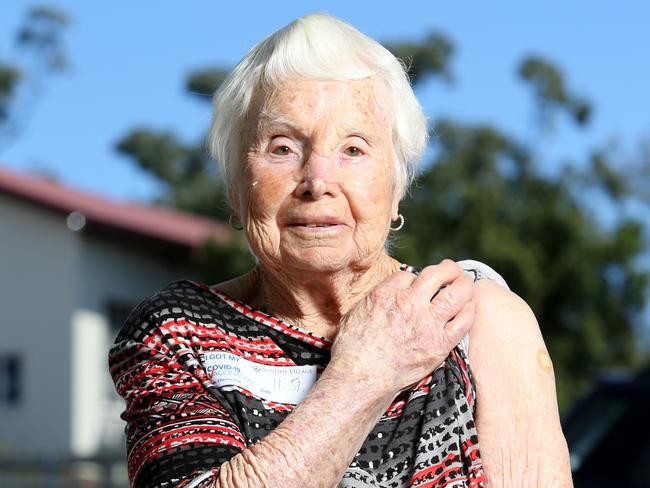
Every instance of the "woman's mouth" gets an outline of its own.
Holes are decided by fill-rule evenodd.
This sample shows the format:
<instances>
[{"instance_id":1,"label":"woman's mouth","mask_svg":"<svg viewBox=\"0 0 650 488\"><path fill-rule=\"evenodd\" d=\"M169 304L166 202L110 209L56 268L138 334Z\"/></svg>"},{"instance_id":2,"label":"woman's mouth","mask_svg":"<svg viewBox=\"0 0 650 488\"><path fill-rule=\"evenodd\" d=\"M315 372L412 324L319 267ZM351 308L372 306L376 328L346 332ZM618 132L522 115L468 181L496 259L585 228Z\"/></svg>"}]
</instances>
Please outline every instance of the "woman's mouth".
<instances>
[{"instance_id":1,"label":"woman's mouth","mask_svg":"<svg viewBox=\"0 0 650 488\"><path fill-rule=\"evenodd\" d=\"M314 229L325 229L333 227L337 227L343 225L343 221L339 218L331 215L309 216L304 215L302 216L296 216L285 221L285 225L288 227L296 227Z\"/></svg>"},{"instance_id":2,"label":"woman's mouth","mask_svg":"<svg viewBox=\"0 0 650 488\"><path fill-rule=\"evenodd\" d=\"M303 224L291 224L286 227L298 229L318 229L323 230L335 228L342 227L340 224L312 223L307 223Z\"/></svg>"},{"instance_id":3,"label":"woman's mouth","mask_svg":"<svg viewBox=\"0 0 650 488\"><path fill-rule=\"evenodd\" d=\"M331 232L342 229L344 226L342 222L337 219L324 217L326 218L310 219L298 219L290 221L286 224L286 227L295 231L309 233L315 233Z\"/></svg>"}]
</instances>

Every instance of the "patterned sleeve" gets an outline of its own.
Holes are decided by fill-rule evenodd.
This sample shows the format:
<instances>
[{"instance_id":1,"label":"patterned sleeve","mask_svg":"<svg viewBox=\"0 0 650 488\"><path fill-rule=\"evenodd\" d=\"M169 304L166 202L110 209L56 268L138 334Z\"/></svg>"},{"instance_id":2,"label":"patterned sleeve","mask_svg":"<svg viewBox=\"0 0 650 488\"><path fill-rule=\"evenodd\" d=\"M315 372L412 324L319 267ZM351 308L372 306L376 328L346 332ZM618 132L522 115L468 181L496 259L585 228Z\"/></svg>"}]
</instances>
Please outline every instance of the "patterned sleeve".
<instances>
[{"instance_id":1,"label":"patterned sleeve","mask_svg":"<svg viewBox=\"0 0 650 488\"><path fill-rule=\"evenodd\" d=\"M171 487L202 488L210 485L218 474L219 466L246 447L245 439L231 409L225 401L221 402L210 393L206 376L192 349L175 339L174 324L160 322L156 309L156 294L140 304L128 317L109 354L109 367L117 391L127 404L121 417L126 421L126 432L128 471L131 486L137 488Z\"/></svg>"},{"instance_id":2,"label":"patterned sleeve","mask_svg":"<svg viewBox=\"0 0 650 488\"><path fill-rule=\"evenodd\" d=\"M488 265L479 261L469 259L467 260L458 261L457 264L463 268L465 272L470 274L474 279L474 281L478 281L481 279L486 278L495 282L506 289L509 289L508 285L501 275Z\"/></svg>"}]
</instances>

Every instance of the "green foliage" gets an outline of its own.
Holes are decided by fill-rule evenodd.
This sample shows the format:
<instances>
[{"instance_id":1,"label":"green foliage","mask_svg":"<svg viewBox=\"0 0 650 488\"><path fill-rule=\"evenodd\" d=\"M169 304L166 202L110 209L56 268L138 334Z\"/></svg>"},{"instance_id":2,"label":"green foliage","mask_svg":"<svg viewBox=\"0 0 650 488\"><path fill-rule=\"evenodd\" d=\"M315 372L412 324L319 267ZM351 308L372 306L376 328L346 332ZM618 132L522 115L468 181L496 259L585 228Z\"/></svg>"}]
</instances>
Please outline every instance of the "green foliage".
<instances>
[{"instance_id":1,"label":"green foliage","mask_svg":"<svg viewBox=\"0 0 650 488\"><path fill-rule=\"evenodd\" d=\"M21 57L16 60L0 60L0 144L10 142L18 136L34 107L34 103L41 91L43 81L46 76L64 71L69 65L63 45L62 36L68 21L64 13L57 9L39 5L29 10L15 36L15 43L20 49Z\"/></svg>"},{"instance_id":2,"label":"green foliage","mask_svg":"<svg viewBox=\"0 0 650 488\"><path fill-rule=\"evenodd\" d=\"M186 88L189 93L196 95L204 99L211 97L225 79L227 76L229 71L225 69L208 69L192 73L189 77L186 84Z\"/></svg>"},{"instance_id":3,"label":"green foliage","mask_svg":"<svg viewBox=\"0 0 650 488\"><path fill-rule=\"evenodd\" d=\"M592 107L587 101L576 95L570 93L565 85L563 76L557 68L550 62L540 57L533 56L523 60L518 71L522 79L527 81L534 91L538 107L540 123L545 130L551 127L553 113L557 111L566 111L578 125L585 125L589 121L592 111Z\"/></svg>"},{"instance_id":4,"label":"green foliage","mask_svg":"<svg viewBox=\"0 0 650 488\"><path fill-rule=\"evenodd\" d=\"M22 73L14 66L4 64L0 64L0 124L8 118L10 102L15 95L16 89Z\"/></svg>"},{"instance_id":5,"label":"green foliage","mask_svg":"<svg viewBox=\"0 0 650 488\"><path fill-rule=\"evenodd\" d=\"M15 92L16 85L20 78L20 71L15 67L8 65L0 65L0 99L11 97Z\"/></svg>"},{"instance_id":6,"label":"green foliage","mask_svg":"<svg viewBox=\"0 0 650 488\"><path fill-rule=\"evenodd\" d=\"M618 207L623 206L631 196L647 208L650 204L650 137L648 137L639 144L638 152L630 157L622 155L614 143L610 143L606 146L593 151L590 158L591 171L581 176L584 182L601 188Z\"/></svg>"},{"instance_id":7,"label":"green foliage","mask_svg":"<svg viewBox=\"0 0 650 488\"><path fill-rule=\"evenodd\" d=\"M624 175L618 173L612 168L610 163L606 154L601 151L596 151L591 156L591 173L595 183L600 184L607 193L615 200L623 197L631 191Z\"/></svg>"},{"instance_id":8,"label":"green foliage","mask_svg":"<svg viewBox=\"0 0 650 488\"><path fill-rule=\"evenodd\" d=\"M201 279L206 283L214 283L226 280L242 274L249 270L254 266L255 262L254 258L245 245L242 234L238 234L232 242L224 245L211 240L205 243L199 254L199 267L201 274Z\"/></svg>"},{"instance_id":9,"label":"green foliage","mask_svg":"<svg viewBox=\"0 0 650 488\"><path fill-rule=\"evenodd\" d=\"M18 45L38 55L41 59L45 68L52 71L61 71L67 68L68 64L67 58L62 45L62 32L69 22L67 17L61 10L46 6L35 6L30 9L22 26L17 36Z\"/></svg>"},{"instance_id":10,"label":"green foliage","mask_svg":"<svg viewBox=\"0 0 650 488\"><path fill-rule=\"evenodd\" d=\"M636 269L635 259L644 249L645 244L640 223L623 219L614 230L604 231L585 209L581 208L569 182L562 178L550 180L538 175L530 164L530 155L509 137L488 126L464 126L442 119L435 126L437 157L422 175L402 209L407 223L395 248L396 255L405 262L425 265L449 257L458 260L472 258L488 263L501 273L514 291L525 299L535 312L550 352L555 362L560 403L564 406L586 387L600 368L638 366L641 358L635 346L635 320L645 304L648 275Z\"/></svg>"},{"instance_id":11,"label":"green foliage","mask_svg":"<svg viewBox=\"0 0 650 488\"><path fill-rule=\"evenodd\" d=\"M116 145L118 151L132 158L140 167L163 183L167 189L166 194L157 202L179 209L227 221L230 211L227 201L225 186L218 173L218 167L209 157L203 144L184 144L174 134L167 132L158 132L144 128L138 128L123 137ZM228 72L222 69L208 69L192 73L188 78L186 85L187 91L205 101L209 101L212 94L224 80Z\"/></svg>"},{"instance_id":12,"label":"green foliage","mask_svg":"<svg viewBox=\"0 0 650 488\"><path fill-rule=\"evenodd\" d=\"M396 44L386 44L385 47L390 51L408 67L409 74L412 84L416 84L428 75L438 76L447 81L452 81L453 77L449 68L449 61L453 52L453 44L445 37L441 34L437 33L431 33L422 42L404 42Z\"/></svg>"},{"instance_id":13,"label":"green foliage","mask_svg":"<svg viewBox=\"0 0 650 488\"><path fill-rule=\"evenodd\" d=\"M512 289L526 300L536 314L555 365L560 404L565 407L588 386L600 369L609 367L636 368L643 359L636 343L639 314L646 304L649 275L637 267L638 258L647 248L641 223L622 216L615 228L605 229L580 202L585 191L605 191L613 205L620 206L632 196L635 180L629 179L628 166L616 168L610 155L598 150L587 156L590 170L585 173L575 169L552 179L541 175L530 148L495 127L462 125L452 120L439 120L433 129L434 155L401 208L407 222L394 247L396 256L404 262L425 265L448 257L459 259L474 258L490 264L505 277ZM185 145L172 134L139 129L126 136L117 147L168 187L163 203L207 216L226 218L225 193L214 162L209 161L202 145ZM579 127L586 124L594 111L589 103L568 91L562 73L547 60L535 56L521 62L519 76L532 89L543 130L548 129L555 113L566 112ZM451 81L449 64L454 45L440 34L432 34L421 42L396 43L386 46L409 66L412 81L417 84L434 75ZM241 241L235 241L225 246L210 242L201 250L201 263L207 282L219 281L246 272L254 263ZM188 80L188 91L207 100L226 75L223 69L194 72ZM638 168L650 167L649 156Z\"/></svg>"},{"instance_id":14,"label":"green foliage","mask_svg":"<svg viewBox=\"0 0 650 488\"><path fill-rule=\"evenodd\" d=\"M205 216L226 220L229 214L223 181L218 175L216 164L209 159L202 145L188 145L181 142L173 134L165 132L160 133L145 129L136 129L117 143L117 150L133 159L140 168L154 176L166 186L167 190L159 203Z\"/></svg>"}]
</instances>

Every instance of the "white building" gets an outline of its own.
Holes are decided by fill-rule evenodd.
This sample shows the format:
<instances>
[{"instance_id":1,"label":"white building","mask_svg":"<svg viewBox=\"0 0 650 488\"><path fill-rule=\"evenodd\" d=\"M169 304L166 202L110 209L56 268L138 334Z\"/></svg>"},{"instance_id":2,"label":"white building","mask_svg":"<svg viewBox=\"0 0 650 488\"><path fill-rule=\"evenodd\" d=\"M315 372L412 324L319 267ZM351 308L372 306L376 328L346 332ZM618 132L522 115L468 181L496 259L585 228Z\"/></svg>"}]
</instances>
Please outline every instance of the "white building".
<instances>
[{"instance_id":1,"label":"white building","mask_svg":"<svg viewBox=\"0 0 650 488\"><path fill-rule=\"evenodd\" d=\"M191 265L193 252L210 236L223 243L231 238L231 229L222 223L156 207L119 203L68 188L42 177L20 174L0 167L0 393L0 455L90 456L123 449L123 422L118 418L124 404L114 391L107 368L107 352L122 322L132 307L149 294L176 279L197 277Z\"/></svg>"}]
</instances>

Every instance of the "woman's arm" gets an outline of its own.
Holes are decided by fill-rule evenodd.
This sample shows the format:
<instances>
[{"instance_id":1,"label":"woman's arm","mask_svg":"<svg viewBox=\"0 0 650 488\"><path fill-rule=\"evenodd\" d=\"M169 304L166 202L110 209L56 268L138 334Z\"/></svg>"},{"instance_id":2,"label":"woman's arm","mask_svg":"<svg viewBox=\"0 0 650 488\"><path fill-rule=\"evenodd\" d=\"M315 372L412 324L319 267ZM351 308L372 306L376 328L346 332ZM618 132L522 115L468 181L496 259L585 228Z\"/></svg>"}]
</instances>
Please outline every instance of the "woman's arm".
<instances>
[{"instance_id":1,"label":"woman's arm","mask_svg":"<svg viewBox=\"0 0 650 488\"><path fill-rule=\"evenodd\" d=\"M336 486L368 434L399 391L421 379L444 360L451 350L467 332L474 322L473 281L462 275L461 269L450 260L425 268L417 278L406 272L395 273L363 299L344 319L332 348L332 360L311 391L289 416L266 437L221 465L214 488L237 487L328 487ZM449 285L436 294L443 284Z\"/></svg>"},{"instance_id":2,"label":"woman's arm","mask_svg":"<svg viewBox=\"0 0 650 488\"><path fill-rule=\"evenodd\" d=\"M474 285L452 261L423 269L419 277L407 272L394 273L357 304L344 318L332 347L329 365L306 397L279 426L254 445L247 443L235 412L224 397L220 403L209 391L209 380L202 368L194 344L172 339L178 326L193 334L191 323L178 324L159 313L176 304L178 290L170 289L155 295L141 304L128 318L110 354L111 371L118 393L126 400L127 442L130 482L137 488L171 486L187 488L224 487L331 487L338 483L368 434L399 391L417 382L440 364L474 323Z\"/></svg>"},{"instance_id":3,"label":"woman's arm","mask_svg":"<svg viewBox=\"0 0 650 488\"><path fill-rule=\"evenodd\" d=\"M515 294L487 280L482 280L477 283L476 300L476 322L470 333L469 361L476 381L477 393L477 409L476 422L484 468L489 485L496 488L509 487L542 487L547 488L572 487L567 445L560 424L552 363L546 349L537 321L527 304Z\"/></svg>"},{"instance_id":4,"label":"woman's arm","mask_svg":"<svg viewBox=\"0 0 650 488\"><path fill-rule=\"evenodd\" d=\"M394 394L378 390L376 380L353 378L354 374L346 364L331 362L307 396L283 422L259 442L238 454L222 465L218 478L212 487L333 487L338 483L368 434L391 403Z\"/></svg>"}]
</instances>

